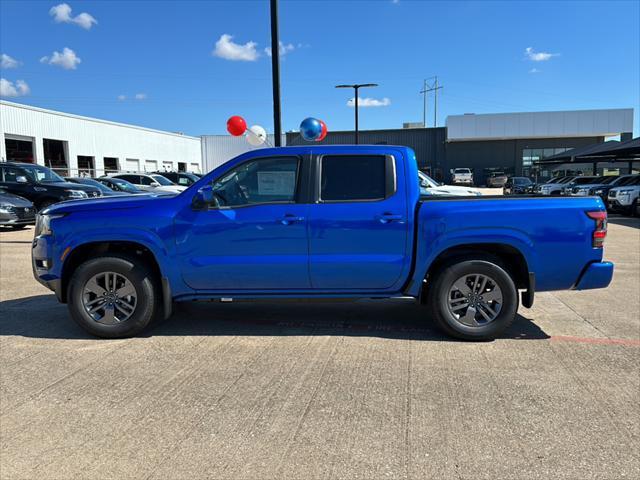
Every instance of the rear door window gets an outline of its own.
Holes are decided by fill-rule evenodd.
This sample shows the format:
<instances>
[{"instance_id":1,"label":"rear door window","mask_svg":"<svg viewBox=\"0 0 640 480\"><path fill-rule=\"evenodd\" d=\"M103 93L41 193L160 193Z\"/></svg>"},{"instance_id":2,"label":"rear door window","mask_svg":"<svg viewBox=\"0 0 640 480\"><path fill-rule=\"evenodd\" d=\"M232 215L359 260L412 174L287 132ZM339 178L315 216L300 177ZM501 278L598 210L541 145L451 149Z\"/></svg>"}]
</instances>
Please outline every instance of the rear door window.
<instances>
[{"instance_id":1,"label":"rear door window","mask_svg":"<svg viewBox=\"0 0 640 480\"><path fill-rule=\"evenodd\" d=\"M321 157L320 174L320 201L327 202L356 201L374 201L384 199L392 194L395 188L395 181L393 173L393 158L382 155L327 155Z\"/></svg>"}]
</instances>

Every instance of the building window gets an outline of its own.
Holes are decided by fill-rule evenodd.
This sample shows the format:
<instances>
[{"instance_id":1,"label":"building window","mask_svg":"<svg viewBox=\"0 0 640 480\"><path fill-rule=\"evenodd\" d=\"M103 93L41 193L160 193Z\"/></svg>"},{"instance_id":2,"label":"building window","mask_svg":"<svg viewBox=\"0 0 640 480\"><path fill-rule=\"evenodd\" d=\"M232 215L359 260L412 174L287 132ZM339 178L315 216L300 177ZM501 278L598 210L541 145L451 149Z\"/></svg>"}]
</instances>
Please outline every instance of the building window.
<instances>
[{"instance_id":1,"label":"building window","mask_svg":"<svg viewBox=\"0 0 640 480\"><path fill-rule=\"evenodd\" d=\"M57 173L62 176L67 176L69 175L67 159L67 147L65 144L68 142L44 138L43 141L45 166L53 169Z\"/></svg>"},{"instance_id":2,"label":"building window","mask_svg":"<svg viewBox=\"0 0 640 480\"><path fill-rule=\"evenodd\" d=\"M5 144L7 161L13 161L33 163L34 161L33 144L33 140L22 140L9 138L5 138Z\"/></svg>"},{"instance_id":3,"label":"building window","mask_svg":"<svg viewBox=\"0 0 640 480\"><path fill-rule=\"evenodd\" d=\"M104 162L104 166L105 174L118 172L119 168L118 167L118 158L112 157L104 157L103 162Z\"/></svg>"},{"instance_id":4,"label":"building window","mask_svg":"<svg viewBox=\"0 0 640 480\"><path fill-rule=\"evenodd\" d=\"M94 157L90 156L83 156L79 155L77 158L78 162L78 172L80 176L92 176L95 170L94 167Z\"/></svg>"}]
</instances>

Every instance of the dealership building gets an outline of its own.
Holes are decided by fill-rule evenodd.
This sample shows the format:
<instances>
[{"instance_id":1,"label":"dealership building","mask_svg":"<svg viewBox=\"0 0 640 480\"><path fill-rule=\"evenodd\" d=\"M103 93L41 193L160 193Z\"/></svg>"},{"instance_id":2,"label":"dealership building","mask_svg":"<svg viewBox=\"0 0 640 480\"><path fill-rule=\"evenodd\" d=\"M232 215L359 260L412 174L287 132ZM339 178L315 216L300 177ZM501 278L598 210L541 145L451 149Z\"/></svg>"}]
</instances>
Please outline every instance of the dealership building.
<instances>
[{"instance_id":1,"label":"dealership building","mask_svg":"<svg viewBox=\"0 0 640 480\"><path fill-rule=\"evenodd\" d=\"M85 174L97 176L116 171L144 172L159 171L202 171L201 143L200 138L81 116L0 100L0 133L2 140L0 148L0 160L5 161L23 161L49 166L63 176Z\"/></svg>"}]
</instances>

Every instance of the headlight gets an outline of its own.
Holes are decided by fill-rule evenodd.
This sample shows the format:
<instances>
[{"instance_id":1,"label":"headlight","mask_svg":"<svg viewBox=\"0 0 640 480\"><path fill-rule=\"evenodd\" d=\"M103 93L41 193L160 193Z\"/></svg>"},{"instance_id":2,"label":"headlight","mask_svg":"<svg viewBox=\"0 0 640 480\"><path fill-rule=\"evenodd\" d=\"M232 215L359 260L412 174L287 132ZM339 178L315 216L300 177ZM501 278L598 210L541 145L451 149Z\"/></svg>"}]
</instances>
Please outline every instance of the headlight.
<instances>
[{"instance_id":1,"label":"headlight","mask_svg":"<svg viewBox=\"0 0 640 480\"><path fill-rule=\"evenodd\" d=\"M84 191L80 190L65 190L67 193L69 198L88 198L88 194Z\"/></svg>"},{"instance_id":2,"label":"headlight","mask_svg":"<svg viewBox=\"0 0 640 480\"><path fill-rule=\"evenodd\" d=\"M11 204L5 203L0 203L0 212L5 213L9 213L12 206Z\"/></svg>"},{"instance_id":3,"label":"headlight","mask_svg":"<svg viewBox=\"0 0 640 480\"><path fill-rule=\"evenodd\" d=\"M602 195L604 192L604 190L602 189L593 189L590 191L590 195Z\"/></svg>"},{"instance_id":4,"label":"headlight","mask_svg":"<svg viewBox=\"0 0 640 480\"><path fill-rule=\"evenodd\" d=\"M627 190L622 190L618 191L618 194L628 194L632 193L633 190L629 189L625 189Z\"/></svg>"},{"instance_id":5,"label":"headlight","mask_svg":"<svg viewBox=\"0 0 640 480\"><path fill-rule=\"evenodd\" d=\"M50 224L51 220L64 217L64 215L60 214L46 215L38 214L36 220L35 232L35 236L39 236L52 235L52 232Z\"/></svg>"}]
</instances>

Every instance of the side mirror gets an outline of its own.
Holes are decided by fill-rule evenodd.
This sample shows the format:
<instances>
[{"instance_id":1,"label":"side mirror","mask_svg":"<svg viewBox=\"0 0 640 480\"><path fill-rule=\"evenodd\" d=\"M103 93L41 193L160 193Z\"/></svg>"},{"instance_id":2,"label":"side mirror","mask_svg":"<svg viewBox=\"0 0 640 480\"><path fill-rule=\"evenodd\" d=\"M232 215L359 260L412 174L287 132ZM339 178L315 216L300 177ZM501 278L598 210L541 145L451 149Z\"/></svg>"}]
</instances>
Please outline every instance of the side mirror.
<instances>
[{"instance_id":1,"label":"side mirror","mask_svg":"<svg viewBox=\"0 0 640 480\"><path fill-rule=\"evenodd\" d=\"M219 207L219 203L213 192L213 189L211 185L205 185L197 190L192 202L194 206L199 208L206 207L210 206Z\"/></svg>"},{"instance_id":2,"label":"side mirror","mask_svg":"<svg viewBox=\"0 0 640 480\"><path fill-rule=\"evenodd\" d=\"M154 187L159 187L160 185L159 183L154 181L154 182L151 183L150 186L156 188Z\"/></svg>"},{"instance_id":3,"label":"side mirror","mask_svg":"<svg viewBox=\"0 0 640 480\"><path fill-rule=\"evenodd\" d=\"M19 183L28 183L28 179L24 176L17 176L16 178L16 182Z\"/></svg>"}]
</instances>

